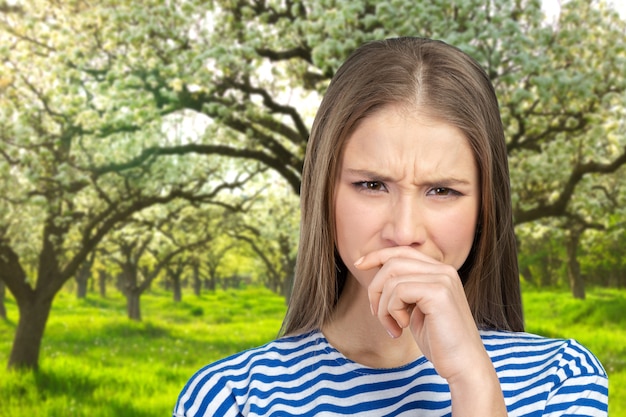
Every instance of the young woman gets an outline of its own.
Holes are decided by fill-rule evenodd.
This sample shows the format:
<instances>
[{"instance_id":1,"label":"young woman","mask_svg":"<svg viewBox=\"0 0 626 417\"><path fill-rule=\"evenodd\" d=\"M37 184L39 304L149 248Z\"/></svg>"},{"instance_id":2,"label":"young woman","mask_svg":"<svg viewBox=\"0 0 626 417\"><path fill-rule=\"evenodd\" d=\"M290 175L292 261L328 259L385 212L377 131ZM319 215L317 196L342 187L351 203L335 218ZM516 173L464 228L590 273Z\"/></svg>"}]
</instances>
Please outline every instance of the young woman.
<instances>
[{"instance_id":1,"label":"young woman","mask_svg":"<svg viewBox=\"0 0 626 417\"><path fill-rule=\"evenodd\" d=\"M548 339L524 333L505 143L497 100L488 76L472 58L443 42L417 38L398 38L366 44L352 54L333 78L316 117L307 149L301 195L302 221L296 278L281 338L266 345L230 357L199 370L182 390L173 416L324 416L347 415L378 416L603 416L607 414L607 375L596 358L576 341Z\"/></svg>"}]
</instances>

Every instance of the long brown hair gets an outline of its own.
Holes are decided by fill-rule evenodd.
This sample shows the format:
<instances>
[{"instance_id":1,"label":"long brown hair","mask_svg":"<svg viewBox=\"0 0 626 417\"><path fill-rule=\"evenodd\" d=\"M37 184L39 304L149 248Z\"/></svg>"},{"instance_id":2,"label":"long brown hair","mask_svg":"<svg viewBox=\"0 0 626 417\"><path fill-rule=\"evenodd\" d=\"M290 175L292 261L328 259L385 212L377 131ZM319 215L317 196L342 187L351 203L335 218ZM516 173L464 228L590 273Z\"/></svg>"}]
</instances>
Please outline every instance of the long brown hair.
<instances>
[{"instance_id":1,"label":"long brown hair","mask_svg":"<svg viewBox=\"0 0 626 417\"><path fill-rule=\"evenodd\" d=\"M330 319L345 280L346 269L336 252L335 241L334 193L341 156L346 142L361 120L386 105L403 104L417 106L429 116L450 123L462 131L472 148L479 172L481 196L476 238L468 258L459 271L475 321L480 328L523 331L523 323L516 248L512 215L507 155L503 129L494 88L485 72L476 61L458 49L440 41L420 38L405 37L367 43L356 50L339 69L333 78L318 110L309 139L302 177L301 202L301 234L293 290L281 333L292 334L320 328Z\"/></svg>"}]
</instances>

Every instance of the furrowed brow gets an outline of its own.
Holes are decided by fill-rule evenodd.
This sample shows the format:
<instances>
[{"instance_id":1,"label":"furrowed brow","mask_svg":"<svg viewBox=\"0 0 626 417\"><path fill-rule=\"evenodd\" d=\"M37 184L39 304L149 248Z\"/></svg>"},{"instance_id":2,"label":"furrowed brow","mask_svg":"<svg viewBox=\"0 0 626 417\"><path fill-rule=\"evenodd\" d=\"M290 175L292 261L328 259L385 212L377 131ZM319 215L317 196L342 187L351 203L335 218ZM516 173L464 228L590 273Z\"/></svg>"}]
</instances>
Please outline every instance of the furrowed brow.
<instances>
[{"instance_id":1,"label":"furrowed brow","mask_svg":"<svg viewBox=\"0 0 626 417\"><path fill-rule=\"evenodd\" d=\"M366 179L370 179L378 181L391 181L392 179L391 177L378 173L374 171L361 169L347 169L346 171L351 175L358 177L361 177Z\"/></svg>"}]
</instances>

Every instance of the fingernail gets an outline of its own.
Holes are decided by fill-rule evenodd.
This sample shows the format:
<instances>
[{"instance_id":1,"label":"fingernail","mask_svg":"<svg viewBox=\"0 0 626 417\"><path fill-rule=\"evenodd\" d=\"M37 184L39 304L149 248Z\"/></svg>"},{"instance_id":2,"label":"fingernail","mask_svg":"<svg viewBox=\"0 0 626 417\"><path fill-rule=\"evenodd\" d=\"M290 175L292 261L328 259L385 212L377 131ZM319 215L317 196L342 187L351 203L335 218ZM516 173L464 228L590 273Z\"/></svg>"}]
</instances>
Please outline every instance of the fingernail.
<instances>
[{"instance_id":1,"label":"fingernail","mask_svg":"<svg viewBox=\"0 0 626 417\"><path fill-rule=\"evenodd\" d=\"M363 262L364 258L365 257L362 257L358 259L354 264L354 266L358 266L359 265Z\"/></svg>"},{"instance_id":2,"label":"fingernail","mask_svg":"<svg viewBox=\"0 0 626 417\"><path fill-rule=\"evenodd\" d=\"M390 330L387 330L388 335L393 339L397 338L396 337Z\"/></svg>"},{"instance_id":3,"label":"fingernail","mask_svg":"<svg viewBox=\"0 0 626 417\"><path fill-rule=\"evenodd\" d=\"M373 305L370 303L370 307L371 313L372 315L376 315L374 309Z\"/></svg>"}]
</instances>

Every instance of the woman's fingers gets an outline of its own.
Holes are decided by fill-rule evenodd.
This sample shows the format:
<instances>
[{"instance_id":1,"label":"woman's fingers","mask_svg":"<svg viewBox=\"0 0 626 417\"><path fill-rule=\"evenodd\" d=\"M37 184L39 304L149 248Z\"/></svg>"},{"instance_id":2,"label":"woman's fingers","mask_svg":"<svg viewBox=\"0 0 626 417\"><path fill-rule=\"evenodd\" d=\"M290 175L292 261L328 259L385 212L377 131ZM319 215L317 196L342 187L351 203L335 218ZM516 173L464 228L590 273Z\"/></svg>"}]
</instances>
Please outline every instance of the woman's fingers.
<instances>
[{"instance_id":1,"label":"woman's fingers","mask_svg":"<svg viewBox=\"0 0 626 417\"><path fill-rule=\"evenodd\" d=\"M411 325L412 315L431 316L443 325L446 319L455 320L454 315L458 308L454 293L456 289L450 287L446 281L450 281L450 277L439 274L424 273L420 274L403 275L386 279L382 289L372 289L372 294L371 302L376 306L373 310L390 335L396 337L400 335L403 329Z\"/></svg>"},{"instance_id":2,"label":"woman's fingers","mask_svg":"<svg viewBox=\"0 0 626 417\"><path fill-rule=\"evenodd\" d=\"M441 264L436 259L408 246L399 246L395 247L390 247L368 253L355 262L355 267L362 270L366 270L381 266L388 262L391 258L404 258L413 259L435 264Z\"/></svg>"},{"instance_id":3,"label":"woman's fingers","mask_svg":"<svg viewBox=\"0 0 626 417\"><path fill-rule=\"evenodd\" d=\"M482 346L458 273L454 267L440 262L412 248L406 247L384 249L370 253L355 265L362 270L379 268L367 289L373 313L392 337L399 337L405 328L409 328L420 349L443 375L452 375L462 371L465 362L459 358L469 358L468 354L473 351L469 346Z\"/></svg>"},{"instance_id":4,"label":"woman's fingers","mask_svg":"<svg viewBox=\"0 0 626 417\"><path fill-rule=\"evenodd\" d=\"M431 281L434 276L446 276L448 280L458 280L457 272L453 267L443 264L428 256L412 248L406 247L384 249L368 254L354 265L359 269L364 270L376 268L380 268L368 288L368 294L373 314L377 315L381 304L381 298L383 294L391 294L391 289L396 285L402 282L409 281L415 282L421 280Z\"/></svg>"},{"instance_id":5,"label":"woman's fingers","mask_svg":"<svg viewBox=\"0 0 626 417\"><path fill-rule=\"evenodd\" d=\"M393 289L383 291L380 302L381 307L378 312L379 319L391 337L398 337L402 334L402 330L410 326L412 322L412 317L415 311L416 315L424 316L416 306L419 302L420 294L425 288L419 289L414 282L399 282Z\"/></svg>"}]
</instances>

